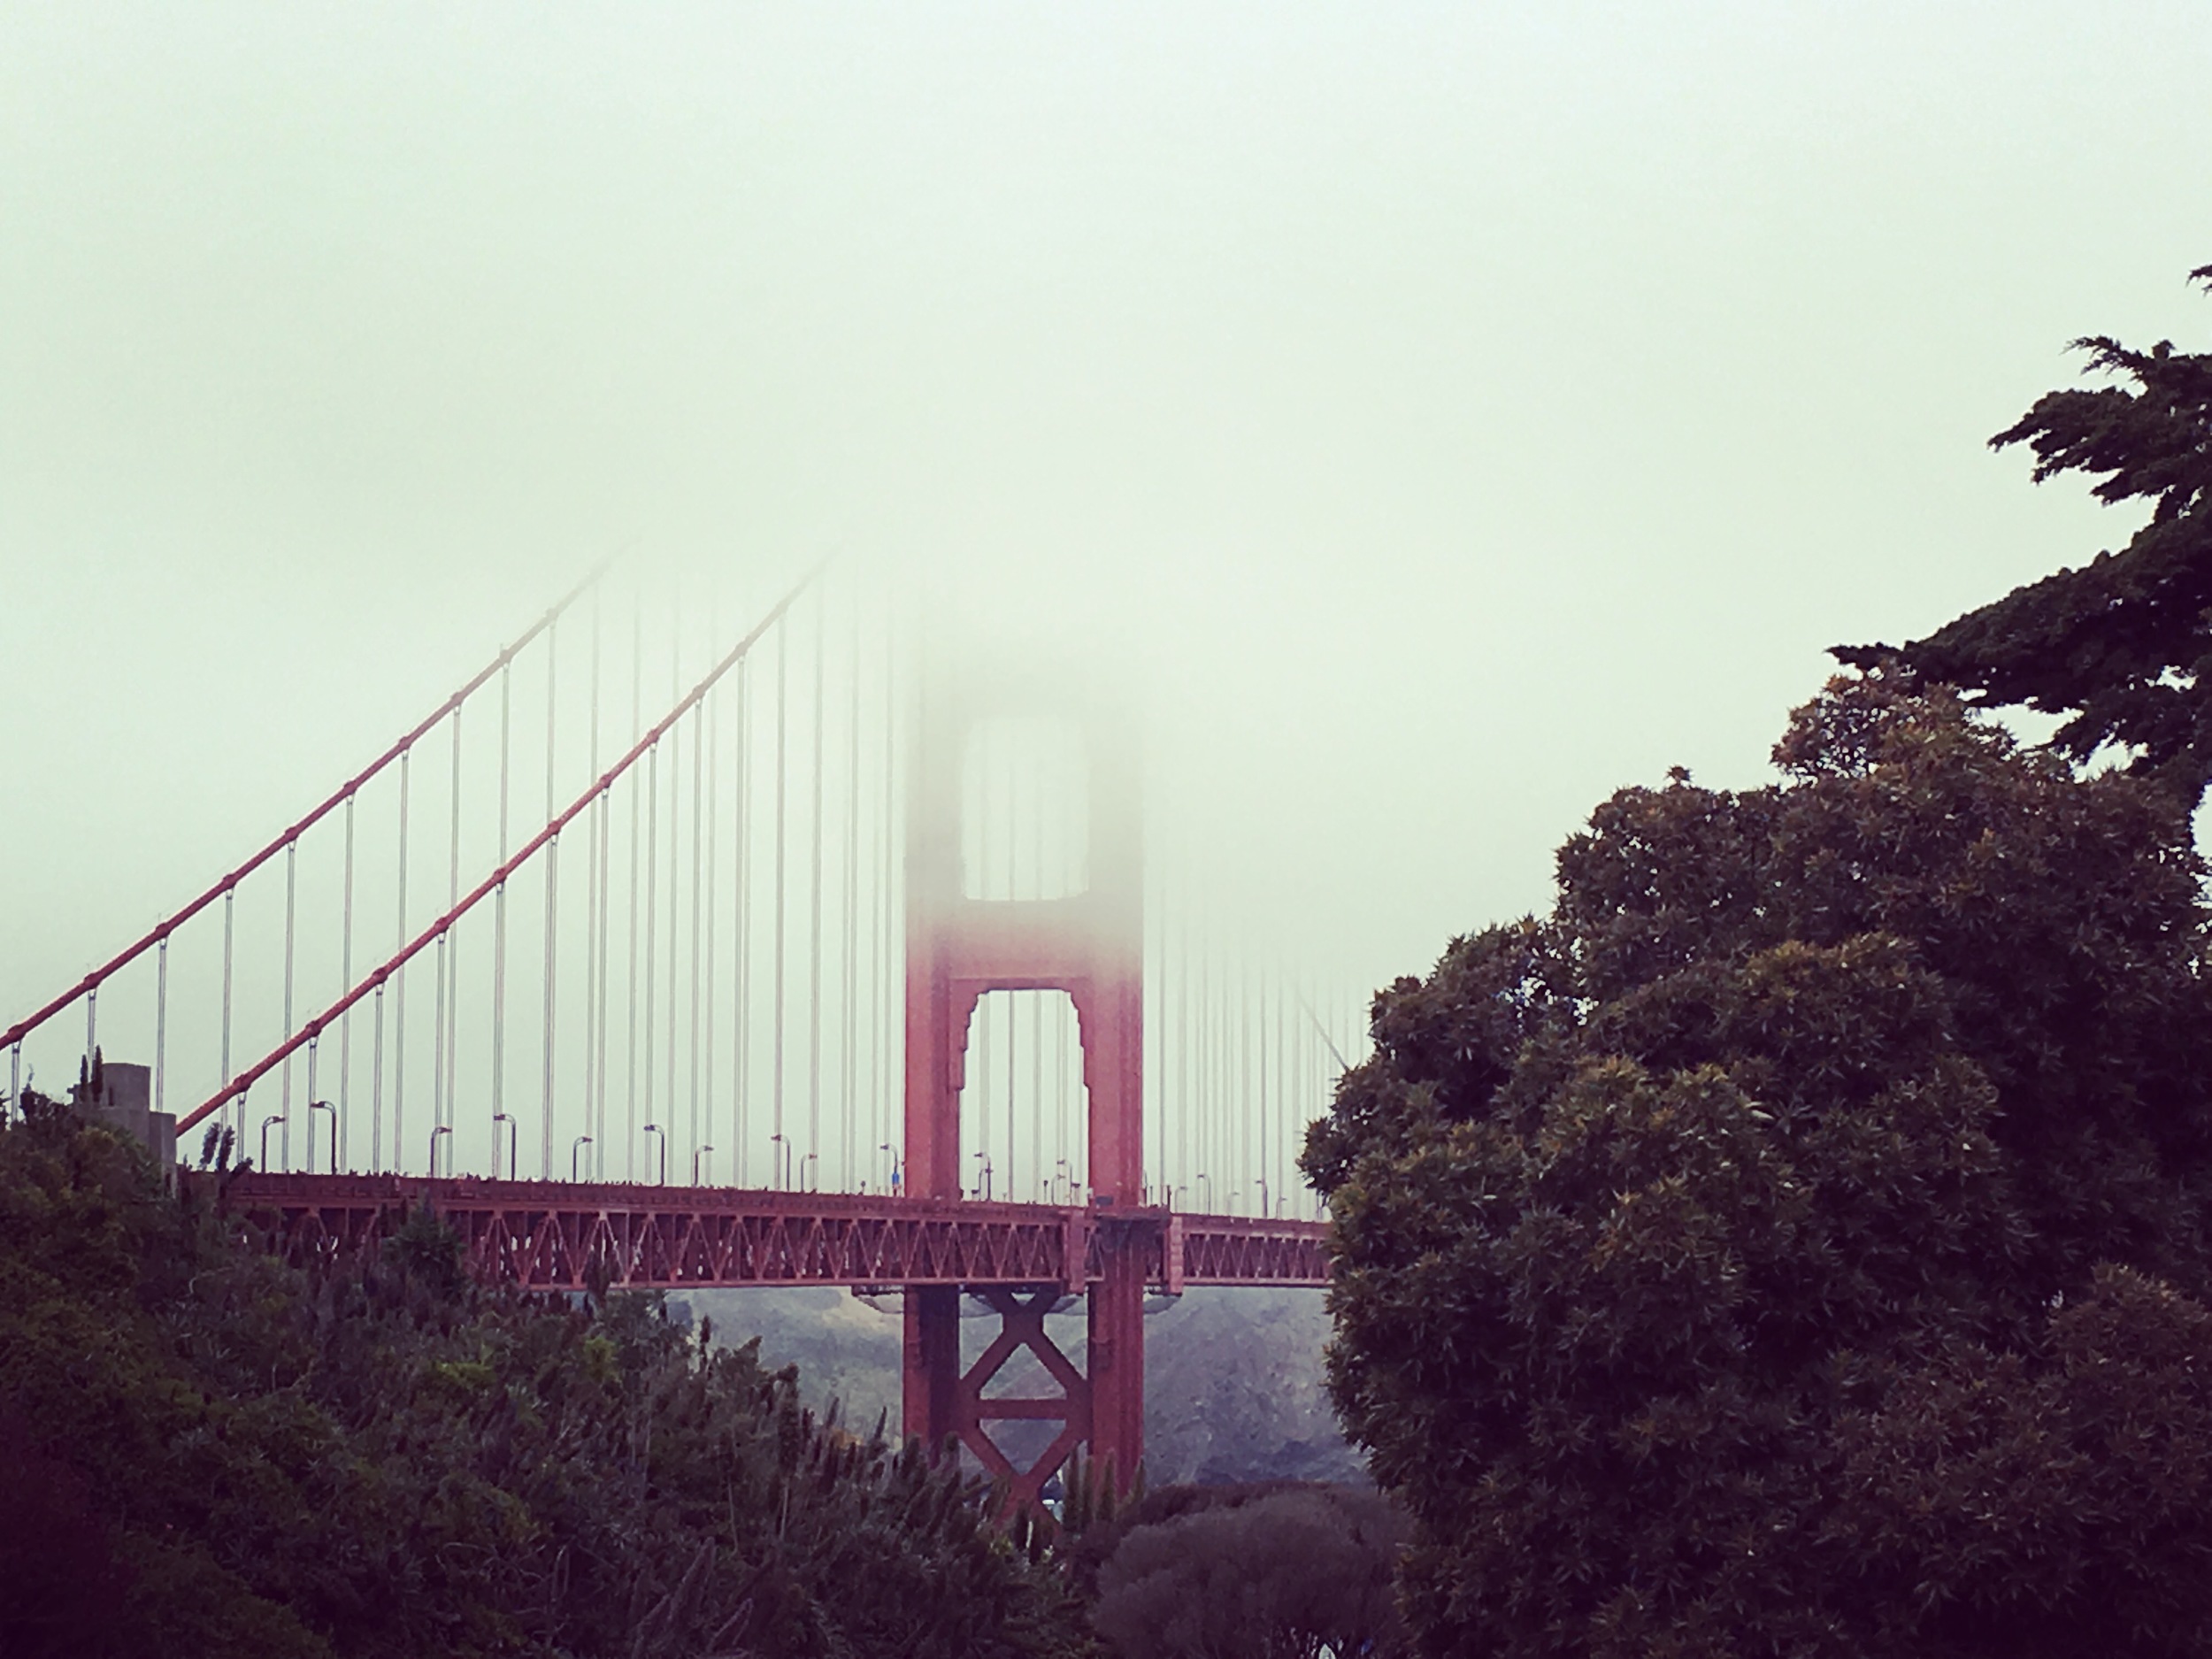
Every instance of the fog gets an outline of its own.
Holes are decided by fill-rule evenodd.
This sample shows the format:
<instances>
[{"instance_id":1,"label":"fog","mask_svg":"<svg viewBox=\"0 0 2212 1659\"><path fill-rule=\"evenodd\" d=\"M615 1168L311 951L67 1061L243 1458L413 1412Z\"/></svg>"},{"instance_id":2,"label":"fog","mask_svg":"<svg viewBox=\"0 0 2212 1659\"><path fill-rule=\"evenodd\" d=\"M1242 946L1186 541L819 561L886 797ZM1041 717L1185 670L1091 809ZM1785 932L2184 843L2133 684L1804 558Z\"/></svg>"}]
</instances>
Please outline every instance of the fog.
<instances>
[{"instance_id":1,"label":"fog","mask_svg":"<svg viewBox=\"0 0 2212 1659\"><path fill-rule=\"evenodd\" d=\"M291 822L418 719L595 565L687 639L693 669L805 567L833 555L937 649L1080 653L1114 675L1144 726L1151 821L1214 910L1333 983L1362 988L1427 966L1451 935L1546 902L1553 850L1606 793L1683 764L1713 784L1756 783L1787 709L1818 687L1832 642L1915 635L2020 581L2124 541L2134 525L1982 443L2074 368L2062 346L2084 332L2202 342L2212 311L2182 279L2212 257L2212 30L2194 4L2102 12L2018 5L1389 6L12 7L0 19L0 1025L44 1001Z\"/></svg>"}]
</instances>

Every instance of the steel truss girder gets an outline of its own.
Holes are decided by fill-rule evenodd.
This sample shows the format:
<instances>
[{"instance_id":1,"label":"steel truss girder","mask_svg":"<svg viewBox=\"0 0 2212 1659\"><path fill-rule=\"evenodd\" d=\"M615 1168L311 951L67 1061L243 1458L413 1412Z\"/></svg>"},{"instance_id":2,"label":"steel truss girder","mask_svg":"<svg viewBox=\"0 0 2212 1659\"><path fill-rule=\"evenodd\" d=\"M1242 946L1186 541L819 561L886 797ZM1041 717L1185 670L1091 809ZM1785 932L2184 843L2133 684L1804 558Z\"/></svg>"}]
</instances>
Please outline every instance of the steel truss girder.
<instances>
[{"instance_id":1,"label":"steel truss girder","mask_svg":"<svg viewBox=\"0 0 2212 1659\"><path fill-rule=\"evenodd\" d=\"M394 1231L411 1210L426 1206L462 1236L468 1266L479 1278L537 1290L577 1290L588 1286L686 1288L818 1285L855 1287L1054 1286L1069 1294L1102 1282L1110 1256L1129 1252L1148 1287L1177 1294L1187 1285L1317 1286L1327 1283L1325 1224L1125 1210L712 1188L248 1171L230 1178L225 1205L255 1224L280 1254L296 1261L356 1251Z\"/></svg>"}]
</instances>

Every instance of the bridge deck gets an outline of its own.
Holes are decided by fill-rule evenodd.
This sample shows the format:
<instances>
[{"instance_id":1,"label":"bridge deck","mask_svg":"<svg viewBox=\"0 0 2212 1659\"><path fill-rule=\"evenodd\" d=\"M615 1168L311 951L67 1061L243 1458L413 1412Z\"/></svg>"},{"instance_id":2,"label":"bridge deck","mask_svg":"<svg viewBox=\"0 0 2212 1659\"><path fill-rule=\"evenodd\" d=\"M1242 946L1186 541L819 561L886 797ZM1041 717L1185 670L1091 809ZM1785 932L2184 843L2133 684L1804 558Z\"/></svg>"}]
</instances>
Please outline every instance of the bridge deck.
<instances>
[{"instance_id":1,"label":"bridge deck","mask_svg":"<svg viewBox=\"0 0 2212 1659\"><path fill-rule=\"evenodd\" d=\"M925 1200L888 1195L377 1175L311 1175L248 1171L231 1179L224 1202L264 1227L281 1252L296 1259L355 1249L394 1229L411 1210L426 1205L463 1236L472 1271L486 1278L539 1289L811 1285L889 1288L905 1286L1059 1286L1077 1291L1101 1278L1105 1244L1123 1237L1141 1255L1149 1286L1173 1294L1190 1285L1320 1286L1327 1283L1326 1224L1133 1209Z\"/></svg>"}]
</instances>

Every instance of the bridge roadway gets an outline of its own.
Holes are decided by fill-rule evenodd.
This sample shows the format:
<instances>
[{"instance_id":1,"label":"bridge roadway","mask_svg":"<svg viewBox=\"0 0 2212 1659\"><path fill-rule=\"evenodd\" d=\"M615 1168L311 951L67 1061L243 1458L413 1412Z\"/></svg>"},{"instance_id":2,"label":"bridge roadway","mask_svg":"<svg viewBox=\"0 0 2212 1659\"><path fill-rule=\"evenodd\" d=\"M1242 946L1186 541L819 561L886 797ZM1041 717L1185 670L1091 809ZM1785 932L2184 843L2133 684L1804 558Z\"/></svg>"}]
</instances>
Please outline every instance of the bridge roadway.
<instances>
[{"instance_id":1,"label":"bridge roadway","mask_svg":"<svg viewBox=\"0 0 2212 1659\"><path fill-rule=\"evenodd\" d=\"M469 1269L481 1279L540 1290L827 1286L877 1290L926 1286L1059 1288L1074 1294L1099 1282L1118 1245L1135 1250L1150 1289L1175 1294L1188 1286L1325 1286L1325 1223L1190 1214L1164 1209L930 1200L895 1195L357 1174L319 1175L246 1171L229 1178L224 1208L257 1222L280 1254L296 1261L357 1249L396 1228L410 1210L426 1205L464 1239Z\"/></svg>"}]
</instances>

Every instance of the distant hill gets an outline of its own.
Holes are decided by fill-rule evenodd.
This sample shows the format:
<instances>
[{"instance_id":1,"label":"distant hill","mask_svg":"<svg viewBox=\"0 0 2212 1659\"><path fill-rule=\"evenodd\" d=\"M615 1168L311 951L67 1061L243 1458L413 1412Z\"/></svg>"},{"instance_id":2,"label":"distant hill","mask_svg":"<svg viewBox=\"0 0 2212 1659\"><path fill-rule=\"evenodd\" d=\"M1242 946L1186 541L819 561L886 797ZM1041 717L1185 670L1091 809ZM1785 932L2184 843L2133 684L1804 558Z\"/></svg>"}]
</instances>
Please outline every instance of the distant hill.
<instances>
[{"instance_id":1,"label":"distant hill","mask_svg":"<svg viewBox=\"0 0 2212 1659\"><path fill-rule=\"evenodd\" d=\"M1212 1484L1283 1479L1365 1483L1364 1464L1341 1438L1324 1389L1322 1354L1331 1331L1322 1293L1315 1290L1209 1287L1191 1290L1172 1303L1155 1297L1147 1321L1147 1477L1149 1484ZM715 1341L737 1345L757 1335L765 1365L797 1364L803 1397L818 1409L836 1398L845 1421L864 1431L886 1413L895 1434L898 1425L901 1329L895 1298L877 1306L835 1289L796 1288L695 1292L670 1302L710 1320ZM1085 1341L1080 1304L1048 1322L1055 1341L1080 1364ZM995 1322L982 1317L969 1322L967 1356L979 1353ZM1017 1451L1013 1433L1032 1425L1009 1425L1008 1449ZM1019 1384L1022 1374L1009 1366L1008 1383Z\"/></svg>"}]
</instances>

